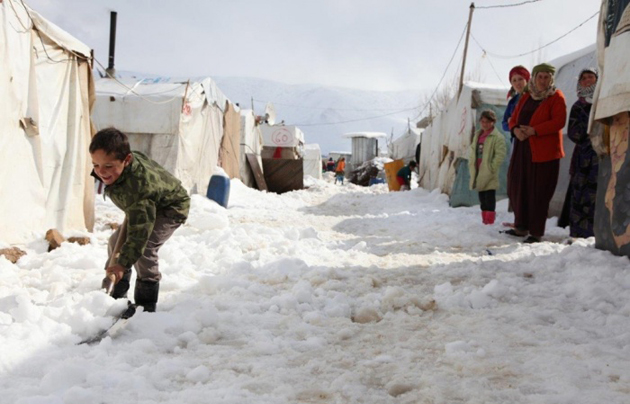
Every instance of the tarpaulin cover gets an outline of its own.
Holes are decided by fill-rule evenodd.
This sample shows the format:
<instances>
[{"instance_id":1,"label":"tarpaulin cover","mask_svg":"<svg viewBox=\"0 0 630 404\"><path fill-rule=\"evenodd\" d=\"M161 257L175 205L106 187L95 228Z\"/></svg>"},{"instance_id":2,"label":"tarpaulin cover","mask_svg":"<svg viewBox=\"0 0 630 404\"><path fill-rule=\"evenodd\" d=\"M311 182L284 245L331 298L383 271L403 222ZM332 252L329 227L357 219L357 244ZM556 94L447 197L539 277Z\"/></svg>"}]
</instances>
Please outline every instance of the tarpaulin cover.
<instances>
[{"instance_id":1,"label":"tarpaulin cover","mask_svg":"<svg viewBox=\"0 0 630 404\"><path fill-rule=\"evenodd\" d=\"M0 240L9 243L19 243L32 238L34 232L43 235L49 228L56 228L62 232L70 230L92 230L94 218L94 204L93 181L89 176L91 164L88 151L91 134L89 116L92 84L91 67L87 57L91 49L60 29L20 2L5 0L0 5L0 187L4 196L0 199Z\"/></svg>"},{"instance_id":2,"label":"tarpaulin cover","mask_svg":"<svg viewBox=\"0 0 630 404\"><path fill-rule=\"evenodd\" d=\"M322 179L322 167L321 150L319 144L306 144L304 147L303 168L304 176L308 175L314 178L318 179Z\"/></svg>"}]
</instances>

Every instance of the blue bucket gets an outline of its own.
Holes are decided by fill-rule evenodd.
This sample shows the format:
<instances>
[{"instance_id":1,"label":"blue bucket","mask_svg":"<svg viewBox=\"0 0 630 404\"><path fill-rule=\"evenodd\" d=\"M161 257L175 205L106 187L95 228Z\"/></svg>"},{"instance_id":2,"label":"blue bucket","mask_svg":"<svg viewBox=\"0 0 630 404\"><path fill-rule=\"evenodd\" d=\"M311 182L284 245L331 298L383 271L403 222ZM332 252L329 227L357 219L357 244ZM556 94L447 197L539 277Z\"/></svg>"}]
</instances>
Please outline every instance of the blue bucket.
<instances>
[{"instance_id":1,"label":"blue bucket","mask_svg":"<svg viewBox=\"0 0 630 404\"><path fill-rule=\"evenodd\" d=\"M213 175L210 179L206 195L208 199L210 199L214 201L225 208L227 208L229 198L230 186L230 178L220 175Z\"/></svg>"}]
</instances>

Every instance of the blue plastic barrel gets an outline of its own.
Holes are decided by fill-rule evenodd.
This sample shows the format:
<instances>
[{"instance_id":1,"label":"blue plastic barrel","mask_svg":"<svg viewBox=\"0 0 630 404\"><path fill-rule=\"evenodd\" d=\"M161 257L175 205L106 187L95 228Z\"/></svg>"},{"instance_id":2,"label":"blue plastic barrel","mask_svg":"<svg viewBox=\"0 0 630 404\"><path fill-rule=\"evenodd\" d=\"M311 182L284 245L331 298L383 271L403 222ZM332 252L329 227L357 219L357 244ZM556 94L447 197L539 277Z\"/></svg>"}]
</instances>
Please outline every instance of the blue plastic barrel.
<instances>
[{"instance_id":1,"label":"blue plastic barrel","mask_svg":"<svg viewBox=\"0 0 630 404\"><path fill-rule=\"evenodd\" d=\"M230 178L220 175L213 175L210 180L209 183L206 196L220 205L227 208L229 198L230 186Z\"/></svg>"},{"instance_id":2,"label":"blue plastic barrel","mask_svg":"<svg viewBox=\"0 0 630 404\"><path fill-rule=\"evenodd\" d=\"M384 183L384 179L380 178L370 178L369 182L369 186L371 186L375 184L379 184Z\"/></svg>"}]
</instances>

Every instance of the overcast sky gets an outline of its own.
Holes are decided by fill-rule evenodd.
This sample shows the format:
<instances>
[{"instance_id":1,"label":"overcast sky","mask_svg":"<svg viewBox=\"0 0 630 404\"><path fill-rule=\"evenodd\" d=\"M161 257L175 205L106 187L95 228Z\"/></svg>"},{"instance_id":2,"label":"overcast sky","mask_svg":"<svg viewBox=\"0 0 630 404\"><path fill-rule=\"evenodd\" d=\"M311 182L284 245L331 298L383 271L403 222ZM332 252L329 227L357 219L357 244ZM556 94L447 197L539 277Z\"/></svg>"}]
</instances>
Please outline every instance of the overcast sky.
<instances>
[{"instance_id":1,"label":"overcast sky","mask_svg":"<svg viewBox=\"0 0 630 404\"><path fill-rule=\"evenodd\" d=\"M94 49L96 60L107 66L110 11L118 11L118 32L116 48L116 69L175 76L231 76L256 77L294 84L317 84L372 90L418 90L429 93L436 87L453 54L454 59L446 75L447 81L457 77L463 53L463 39L458 51L454 53L467 21L471 2L467 0L225 0L221 1L159 0L25 0L32 8ZM474 11L470 39L466 72L489 83L506 84L509 69L516 64L524 64L529 68L536 62L549 60L583 48L595 42L598 15L564 38L541 51L517 58L483 57L477 41L491 54L509 56L529 52L546 44L569 32L597 12L600 6L599 0L542 0L513 7L481 8L522 3L528 0L479 0Z\"/></svg>"}]
</instances>

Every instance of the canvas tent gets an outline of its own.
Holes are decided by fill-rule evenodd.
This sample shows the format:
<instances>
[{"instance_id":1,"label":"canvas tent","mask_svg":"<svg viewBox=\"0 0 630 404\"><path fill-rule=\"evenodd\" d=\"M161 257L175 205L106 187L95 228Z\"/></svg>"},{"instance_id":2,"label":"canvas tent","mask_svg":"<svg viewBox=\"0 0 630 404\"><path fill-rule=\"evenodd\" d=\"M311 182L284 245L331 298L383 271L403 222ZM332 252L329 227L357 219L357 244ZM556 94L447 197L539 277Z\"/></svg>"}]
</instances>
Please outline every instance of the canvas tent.
<instances>
[{"instance_id":1,"label":"canvas tent","mask_svg":"<svg viewBox=\"0 0 630 404\"><path fill-rule=\"evenodd\" d=\"M304 147L304 153L303 164L304 176L310 176L316 179L322 179L322 169L321 150L319 144L306 144Z\"/></svg>"},{"instance_id":2,"label":"canvas tent","mask_svg":"<svg viewBox=\"0 0 630 404\"><path fill-rule=\"evenodd\" d=\"M218 162L231 177L238 176L240 151L240 113L219 89L211 78L189 81L158 78L133 79L127 78L116 79L104 78L96 81L96 100L92 119L98 130L112 126L128 134L133 149L143 152L163 166L181 180L184 187L191 193L205 194L210 179Z\"/></svg>"},{"instance_id":3,"label":"canvas tent","mask_svg":"<svg viewBox=\"0 0 630 404\"><path fill-rule=\"evenodd\" d=\"M595 49L595 44L553 60L549 63L556 67L555 82L556 87L562 91L565 96L567 108L567 117L569 117L572 106L577 100L577 93L576 88L578 77L583 68L597 68L597 61ZM565 153L565 158L560 160L560 167L558 183L549 208L549 216L560 216L569 183L569 172L571 157L573 152L574 144L568 137L568 119L563 131L563 146Z\"/></svg>"},{"instance_id":4,"label":"canvas tent","mask_svg":"<svg viewBox=\"0 0 630 404\"><path fill-rule=\"evenodd\" d=\"M487 109L494 110L499 124L502 120L507 102L506 94L509 88L478 83L466 82L463 87L460 96L452 99L446 109L436 116L422 134L419 167L420 185L427 190L439 189L450 196L450 205L455 207L460 206L472 206L479 203L477 193L469 189L468 153L470 144L475 130L478 126L481 112ZM506 198L506 191L507 169L509 162L507 157L500 169L500 187L497 191L497 199ZM509 144L508 134L504 134L507 143Z\"/></svg>"},{"instance_id":5,"label":"canvas tent","mask_svg":"<svg viewBox=\"0 0 630 404\"><path fill-rule=\"evenodd\" d=\"M390 156L393 160L397 160L401 159L405 161L405 163L416 159L416 149L420 141L422 129L408 127L405 132L391 143L389 148Z\"/></svg>"},{"instance_id":6,"label":"canvas tent","mask_svg":"<svg viewBox=\"0 0 630 404\"><path fill-rule=\"evenodd\" d=\"M91 71L90 48L51 23L21 2L13 0L0 1L0 66L0 187L4 196L0 199L1 220L0 225L0 241L8 243L20 243L31 237L33 232L44 233L47 229L56 228L61 231L74 230L92 230L94 218L93 180L89 176L91 164L88 151L91 134L89 117L90 103L93 98L93 85Z\"/></svg>"},{"instance_id":7,"label":"canvas tent","mask_svg":"<svg viewBox=\"0 0 630 404\"><path fill-rule=\"evenodd\" d=\"M598 25L597 48L599 71L599 78L591 113L589 133L594 149L601 158L599 166L594 230L597 248L604 249L618 255L630 256L630 155L628 151L630 118L630 72L628 68L630 41L630 0L609 1L602 0Z\"/></svg>"},{"instance_id":8,"label":"canvas tent","mask_svg":"<svg viewBox=\"0 0 630 404\"><path fill-rule=\"evenodd\" d=\"M261 153L263 141L262 132L259 125L256 123L256 119L253 110L241 110L241 127L240 150L240 178L243 183L249 187L256 188L255 178L252 168L247 161L246 154L253 154L258 162L258 166L262 168L262 162Z\"/></svg>"}]
</instances>

